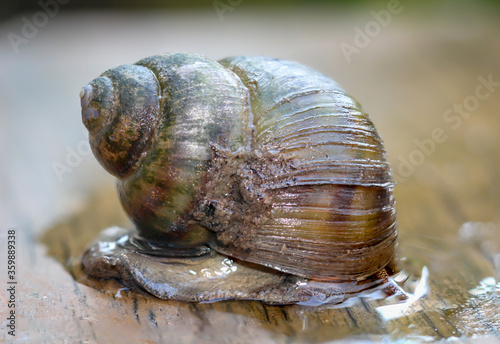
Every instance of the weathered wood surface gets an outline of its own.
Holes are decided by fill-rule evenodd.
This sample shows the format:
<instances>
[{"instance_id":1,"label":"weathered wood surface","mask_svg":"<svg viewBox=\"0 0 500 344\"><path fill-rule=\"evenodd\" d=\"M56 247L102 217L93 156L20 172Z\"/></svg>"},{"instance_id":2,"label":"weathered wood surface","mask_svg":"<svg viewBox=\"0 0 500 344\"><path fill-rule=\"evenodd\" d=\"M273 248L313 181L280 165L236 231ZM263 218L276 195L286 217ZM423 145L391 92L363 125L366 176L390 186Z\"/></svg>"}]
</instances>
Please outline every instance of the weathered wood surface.
<instances>
[{"instance_id":1,"label":"weathered wood surface","mask_svg":"<svg viewBox=\"0 0 500 344\"><path fill-rule=\"evenodd\" d=\"M500 224L500 127L498 86L494 83L488 97L472 102L481 77L500 81L500 27L498 19L486 13L453 14L447 8L433 9L433 16L413 10L410 2L358 53L352 55L350 64L339 48L343 41L352 45L356 28L373 20L370 12L384 7L360 9L358 13L345 14L326 9L259 11L240 6L226 13L222 22L215 11L195 13L103 13L67 14L62 11L15 53L5 35L9 32L20 33L23 23L19 17L2 24L0 82L0 173L1 255L6 255L5 237L8 227L17 229L17 337L7 335L5 319L7 299L5 263L0 268L0 302L1 318L0 339L8 342L53 343L245 343L326 342L344 338L353 341L381 341L407 339L418 341L458 340L464 342L499 342L500 314L499 290L494 285L478 286L488 276L499 278L500 237L496 225ZM294 59L317 68L338 81L366 107L383 138L399 182L396 192L401 237L400 254L408 271L419 274L423 265L429 267L430 291L393 320L384 320L377 309L384 301L365 297L352 306L329 309L266 306L258 302L224 302L209 304L189 304L157 300L141 291L124 290L117 282L87 279L81 271L79 255L106 225L127 225L116 198L112 181L85 150L83 128L80 122L78 94L81 86L106 69L164 51L193 51L217 59L228 55L261 54ZM455 106L469 101L476 108L459 123ZM463 224L469 220L493 224L476 226L478 235L470 237ZM426 152L415 141L428 143L437 127L443 131ZM59 178L53 168L54 161L69 167ZM405 172L401 159L415 162Z\"/></svg>"}]
</instances>

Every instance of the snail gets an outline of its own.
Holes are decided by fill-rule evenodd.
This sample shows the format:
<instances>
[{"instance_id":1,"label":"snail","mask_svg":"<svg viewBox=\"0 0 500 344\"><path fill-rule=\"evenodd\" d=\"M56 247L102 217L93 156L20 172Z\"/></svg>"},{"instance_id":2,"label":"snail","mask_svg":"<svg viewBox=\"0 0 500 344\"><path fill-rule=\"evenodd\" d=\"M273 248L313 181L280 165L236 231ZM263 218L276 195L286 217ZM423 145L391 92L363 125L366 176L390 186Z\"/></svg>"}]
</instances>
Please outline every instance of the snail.
<instances>
[{"instance_id":1,"label":"snail","mask_svg":"<svg viewBox=\"0 0 500 344\"><path fill-rule=\"evenodd\" d=\"M132 65L124 65L106 71L81 90L82 120L87 129L92 150L99 163L117 179L117 189L122 206L134 225L134 232L113 228L106 231L100 241L85 252L83 262L86 272L97 277L118 277L139 286L160 298L187 301L213 301L223 299L254 299L275 304L319 302L343 299L350 292L361 290L394 272L397 241L397 227L391 170L382 141L369 117L357 102L335 82L317 71L296 62L265 57L230 57L217 62L199 55L183 53L171 53L145 58Z\"/></svg>"}]
</instances>

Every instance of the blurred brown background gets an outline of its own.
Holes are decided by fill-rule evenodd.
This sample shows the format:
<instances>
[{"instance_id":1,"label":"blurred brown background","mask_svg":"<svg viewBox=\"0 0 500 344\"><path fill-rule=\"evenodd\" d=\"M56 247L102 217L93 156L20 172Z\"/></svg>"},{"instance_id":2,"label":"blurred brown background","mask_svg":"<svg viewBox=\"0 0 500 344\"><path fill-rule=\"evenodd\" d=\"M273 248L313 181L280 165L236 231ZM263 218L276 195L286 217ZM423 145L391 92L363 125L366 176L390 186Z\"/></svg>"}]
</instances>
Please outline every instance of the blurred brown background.
<instances>
[{"instance_id":1,"label":"blurred brown background","mask_svg":"<svg viewBox=\"0 0 500 344\"><path fill-rule=\"evenodd\" d=\"M0 255L5 253L5 234L9 228L16 228L18 239L18 276L25 281L17 297L24 308L17 329L30 338L30 329L41 323L40 311L46 309L44 295L63 295L73 298L75 285L96 303L88 314L95 322L105 303L92 289L75 282L65 269L67 261L56 261L40 238L57 224L89 206L89 198L97 192L111 200L109 211L122 215L113 190L113 179L97 163L89 151L80 117L79 90L89 81L107 69L122 64L132 63L144 57L170 51L194 52L216 59L232 55L264 55L296 60L319 70L337 81L365 107L383 137L397 181L396 194L402 243L410 242L415 235L438 240L457 239L460 227L469 220L499 225L500 221L500 117L498 113L500 108L500 7L498 1L271 1L231 0L203 1L112 1L42 0L2 2L0 6L0 225ZM46 316L54 321L44 338L64 338L64 326L60 330L55 314L64 315L69 301L63 297L52 303ZM491 334L488 330L473 332L472 327L456 325L458 337ZM0 268L0 283L7 276L3 264ZM173 312L177 308L164 305L164 312ZM86 216L103 216L94 209ZM78 244L84 246L93 238L87 238ZM83 220L82 229L93 225ZM72 314L83 312L75 305ZM64 230L71 237L72 225ZM6 296L0 292L2 305ZM456 253L444 251L450 257Z\"/></svg>"}]
</instances>

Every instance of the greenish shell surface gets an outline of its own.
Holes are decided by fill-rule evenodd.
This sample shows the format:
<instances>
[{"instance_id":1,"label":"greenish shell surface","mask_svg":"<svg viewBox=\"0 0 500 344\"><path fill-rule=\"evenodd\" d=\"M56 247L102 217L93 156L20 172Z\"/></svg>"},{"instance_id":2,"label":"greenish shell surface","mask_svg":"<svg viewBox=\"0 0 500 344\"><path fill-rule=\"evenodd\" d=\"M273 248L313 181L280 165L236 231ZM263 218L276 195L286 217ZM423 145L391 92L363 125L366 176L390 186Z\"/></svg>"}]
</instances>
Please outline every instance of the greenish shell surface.
<instances>
[{"instance_id":1,"label":"greenish shell surface","mask_svg":"<svg viewBox=\"0 0 500 344\"><path fill-rule=\"evenodd\" d=\"M168 233L168 241L181 246L197 245L206 242L206 230L198 226L190 216L190 210L193 206L210 157L210 143L219 142L235 150L241 147L248 147L251 136L251 113L247 99L247 90L236 76L216 62L197 55L185 54L169 54L143 59L136 64L145 67L154 73L159 81L160 91L160 125L155 134L152 145L134 172L118 181L118 189L123 206L137 227L141 235L152 240L166 240L165 233Z\"/></svg>"},{"instance_id":2,"label":"greenish shell surface","mask_svg":"<svg viewBox=\"0 0 500 344\"><path fill-rule=\"evenodd\" d=\"M94 154L105 169L118 178L125 176L131 171L143 153L148 150L158 127L159 117L159 91L157 79L151 71L144 67L124 65L107 71L83 88L81 95L82 99L82 119L89 132L89 139Z\"/></svg>"}]
</instances>

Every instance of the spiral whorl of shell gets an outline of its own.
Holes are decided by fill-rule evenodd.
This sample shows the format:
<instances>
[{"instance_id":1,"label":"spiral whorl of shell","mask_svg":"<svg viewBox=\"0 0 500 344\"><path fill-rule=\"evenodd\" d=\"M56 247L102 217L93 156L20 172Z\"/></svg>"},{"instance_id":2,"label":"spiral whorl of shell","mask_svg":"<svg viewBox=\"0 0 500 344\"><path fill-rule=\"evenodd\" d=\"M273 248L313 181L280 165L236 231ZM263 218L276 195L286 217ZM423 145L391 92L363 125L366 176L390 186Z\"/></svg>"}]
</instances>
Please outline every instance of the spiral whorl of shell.
<instances>
[{"instance_id":1,"label":"spiral whorl of shell","mask_svg":"<svg viewBox=\"0 0 500 344\"><path fill-rule=\"evenodd\" d=\"M146 152L157 129L160 116L158 100L159 94L157 80L153 73L146 68L137 66L121 66L107 71L83 88L80 94L82 109L82 119L89 132L89 140L94 154L104 168L110 173L120 178L129 173L137 163L141 155Z\"/></svg>"}]
</instances>

